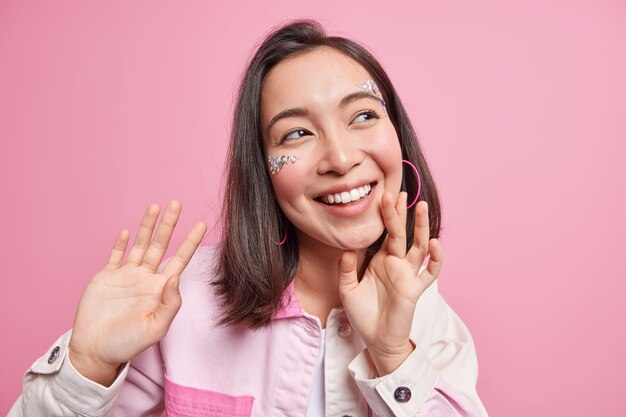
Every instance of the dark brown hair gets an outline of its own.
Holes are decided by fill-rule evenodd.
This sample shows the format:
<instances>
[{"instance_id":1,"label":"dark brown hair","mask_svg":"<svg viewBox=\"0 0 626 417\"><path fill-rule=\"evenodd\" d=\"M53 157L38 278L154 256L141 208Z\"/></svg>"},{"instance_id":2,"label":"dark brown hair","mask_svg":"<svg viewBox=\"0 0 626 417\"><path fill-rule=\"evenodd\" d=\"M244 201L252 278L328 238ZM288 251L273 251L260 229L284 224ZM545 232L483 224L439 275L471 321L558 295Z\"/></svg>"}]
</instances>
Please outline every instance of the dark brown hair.
<instances>
[{"instance_id":1,"label":"dark brown hair","mask_svg":"<svg viewBox=\"0 0 626 417\"><path fill-rule=\"evenodd\" d=\"M398 95L383 68L370 52L354 41L341 37L327 36L323 27L318 22L310 20L296 20L272 31L263 41L250 61L242 78L235 107L230 144L227 156L227 174L223 212L222 242L216 269L217 279L214 283L224 305L224 311L220 324L225 325L243 324L255 329L269 324L273 315L281 306L282 294L292 281L299 261L297 237L293 227L281 211L274 195L263 150L260 116L260 102L262 83L270 71L284 59L320 47L330 47L359 62L371 75L381 91L386 104L386 109L399 137L403 157L417 165L421 179L421 194L419 199L429 202L430 238L440 237L441 209L437 191L411 123ZM404 164L402 190L408 190L408 201L412 201L417 191L417 179L411 167ZM407 248L412 245L415 210L410 210L407 219ZM377 251L385 237L385 233L366 251L369 257ZM287 231L287 242L281 246L275 245Z\"/></svg>"}]
</instances>

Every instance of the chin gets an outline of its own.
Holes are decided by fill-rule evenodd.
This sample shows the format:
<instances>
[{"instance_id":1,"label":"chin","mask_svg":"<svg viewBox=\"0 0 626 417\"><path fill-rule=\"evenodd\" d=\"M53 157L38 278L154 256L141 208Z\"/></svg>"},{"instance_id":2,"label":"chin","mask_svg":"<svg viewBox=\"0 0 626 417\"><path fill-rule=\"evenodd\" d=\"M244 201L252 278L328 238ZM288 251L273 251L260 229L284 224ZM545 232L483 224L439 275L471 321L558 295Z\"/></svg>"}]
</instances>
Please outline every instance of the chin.
<instances>
[{"instance_id":1,"label":"chin","mask_svg":"<svg viewBox=\"0 0 626 417\"><path fill-rule=\"evenodd\" d=\"M347 250L351 250L358 251L365 250L370 246L377 240L375 239L369 242L340 242L338 246L338 249Z\"/></svg>"},{"instance_id":2,"label":"chin","mask_svg":"<svg viewBox=\"0 0 626 417\"><path fill-rule=\"evenodd\" d=\"M341 238L335 239L332 245L344 250L361 250L366 249L377 241L384 231L383 227L374 231L371 229L362 233L348 233L348 235Z\"/></svg>"},{"instance_id":3,"label":"chin","mask_svg":"<svg viewBox=\"0 0 626 417\"><path fill-rule=\"evenodd\" d=\"M377 241L385 230L382 218L377 221L371 221L366 224L362 223L349 225L345 224L323 230L317 228L310 230L305 230L297 229L299 237L300 243L309 246L321 245L342 250L359 250L366 249Z\"/></svg>"}]
</instances>

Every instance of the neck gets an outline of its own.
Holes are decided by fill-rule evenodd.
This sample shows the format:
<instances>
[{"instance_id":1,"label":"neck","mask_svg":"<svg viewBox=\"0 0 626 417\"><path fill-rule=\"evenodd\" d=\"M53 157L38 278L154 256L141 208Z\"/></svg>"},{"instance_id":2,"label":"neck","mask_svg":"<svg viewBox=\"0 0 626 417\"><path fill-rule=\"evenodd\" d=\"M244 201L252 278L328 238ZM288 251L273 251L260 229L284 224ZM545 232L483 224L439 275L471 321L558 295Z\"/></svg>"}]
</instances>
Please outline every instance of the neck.
<instances>
[{"instance_id":1,"label":"neck","mask_svg":"<svg viewBox=\"0 0 626 417\"><path fill-rule=\"evenodd\" d=\"M298 299L302 307L307 313L316 315L320 320L324 329L326 325L326 320L332 308L341 307L338 285L338 263L345 250L330 247L301 234L299 238L299 264L295 279L295 288ZM364 251L357 251L358 263L357 271L361 271L364 259Z\"/></svg>"}]
</instances>

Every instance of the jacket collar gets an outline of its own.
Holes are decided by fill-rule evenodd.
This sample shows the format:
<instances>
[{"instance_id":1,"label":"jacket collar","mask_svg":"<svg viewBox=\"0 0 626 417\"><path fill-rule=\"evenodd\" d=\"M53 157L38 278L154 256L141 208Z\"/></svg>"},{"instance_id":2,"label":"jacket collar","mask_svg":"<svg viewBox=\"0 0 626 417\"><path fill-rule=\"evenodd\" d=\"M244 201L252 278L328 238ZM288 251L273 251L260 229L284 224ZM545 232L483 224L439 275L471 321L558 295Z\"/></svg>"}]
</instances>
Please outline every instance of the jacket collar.
<instances>
[{"instance_id":1,"label":"jacket collar","mask_svg":"<svg viewBox=\"0 0 626 417\"><path fill-rule=\"evenodd\" d=\"M298 301L295 292L295 279L291 281L291 282L283 294L281 302L281 307L274 315L273 319L279 319L304 316L303 310Z\"/></svg>"}]
</instances>

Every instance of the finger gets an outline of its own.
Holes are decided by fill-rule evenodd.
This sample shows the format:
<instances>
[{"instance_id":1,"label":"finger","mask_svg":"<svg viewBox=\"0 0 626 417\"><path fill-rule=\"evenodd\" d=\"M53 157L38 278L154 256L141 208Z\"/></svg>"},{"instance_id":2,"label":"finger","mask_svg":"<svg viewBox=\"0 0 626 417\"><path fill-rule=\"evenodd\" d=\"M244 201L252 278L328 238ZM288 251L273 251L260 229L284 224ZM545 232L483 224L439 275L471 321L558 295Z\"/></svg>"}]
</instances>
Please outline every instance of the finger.
<instances>
[{"instance_id":1,"label":"finger","mask_svg":"<svg viewBox=\"0 0 626 417\"><path fill-rule=\"evenodd\" d=\"M400 216L400 220L401 224L404 224L404 229L406 229L406 203L404 206L404 210L400 212L399 206L403 204L400 197L402 193L406 194L406 192L401 192L396 203L396 208L395 206L396 211L401 213ZM388 252L389 234L390 233L387 233L380 248L380 250L384 252ZM405 200L403 201L406 201L406 196L405 194ZM381 204L382 206L382 201L381 200ZM382 207L381 208L381 213L382 211ZM405 249L403 250L406 250L406 246Z\"/></svg>"},{"instance_id":2,"label":"finger","mask_svg":"<svg viewBox=\"0 0 626 417\"><path fill-rule=\"evenodd\" d=\"M415 217L414 234L414 239L413 244L407 255L407 259L414 265L420 266L428 253L428 250L430 231L428 209L428 204L424 201L419 201L415 209L416 211Z\"/></svg>"},{"instance_id":3,"label":"finger","mask_svg":"<svg viewBox=\"0 0 626 417\"><path fill-rule=\"evenodd\" d=\"M389 193L384 193L382 200L383 221L388 232L388 237L387 252L394 256L402 258L406 255L406 225L401 222L402 211L406 212L406 193L402 192L398 197L397 204L393 205L393 196Z\"/></svg>"},{"instance_id":4,"label":"finger","mask_svg":"<svg viewBox=\"0 0 626 417\"><path fill-rule=\"evenodd\" d=\"M166 276L175 275L180 275L188 264L202 240L207 228L205 222L197 222L194 226L181 244L181 245L176 252L168 262L161 273Z\"/></svg>"},{"instance_id":5,"label":"finger","mask_svg":"<svg viewBox=\"0 0 626 417\"><path fill-rule=\"evenodd\" d=\"M110 255L109 259L105 268L112 269L118 268L122 265L123 261L124 254L126 250L129 239L130 234L128 230L124 230L119 233L117 237Z\"/></svg>"},{"instance_id":6,"label":"finger","mask_svg":"<svg viewBox=\"0 0 626 417\"><path fill-rule=\"evenodd\" d=\"M407 209L407 205L406 203L408 199L408 193L404 192L401 192L398 199L396 203L396 210L399 214L401 224L405 234L406 235ZM406 237L405 238L405 252L406 250ZM403 198L400 197L404 194Z\"/></svg>"},{"instance_id":7,"label":"finger","mask_svg":"<svg viewBox=\"0 0 626 417\"><path fill-rule=\"evenodd\" d=\"M358 286L357 267L357 257L355 251L345 251L342 255L339 261L339 278L338 276L340 297L342 297Z\"/></svg>"},{"instance_id":8,"label":"finger","mask_svg":"<svg viewBox=\"0 0 626 417\"><path fill-rule=\"evenodd\" d=\"M182 298L179 289L179 285L180 277L177 275L172 275L166 282L163 289L162 299L160 305L155 309L154 317L158 327L163 330L161 337L164 337L172 321L182 305Z\"/></svg>"},{"instance_id":9,"label":"finger","mask_svg":"<svg viewBox=\"0 0 626 417\"><path fill-rule=\"evenodd\" d=\"M440 273L442 264L443 256L443 252L441 244L438 239L432 238L429 243L429 248L430 258L427 265L426 269L419 275L420 282L422 283L424 291L427 288L436 280Z\"/></svg>"},{"instance_id":10,"label":"finger","mask_svg":"<svg viewBox=\"0 0 626 417\"><path fill-rule=\"evenodd\" d=\"M153 230L157 220L160 210L159 206L156 204L152 204L148 206L142 219L141 224L134 243L126 260L126 264L131 265L139 265L150 242Z\"/></svg>"},{"instance_id":11,"label":"finger","mask_svg":"<svg viewBox=\"0 0 626 417\"><path fill-rule=\"evenodd\" d=\"M182 208L180 202L176 200L172 200L168 204L157 229L154 237L143 257L141 265L147 267L150 271L155 272L163 258L168 246L175 227L179 218Z\"/></svg>"}]
</instances>

